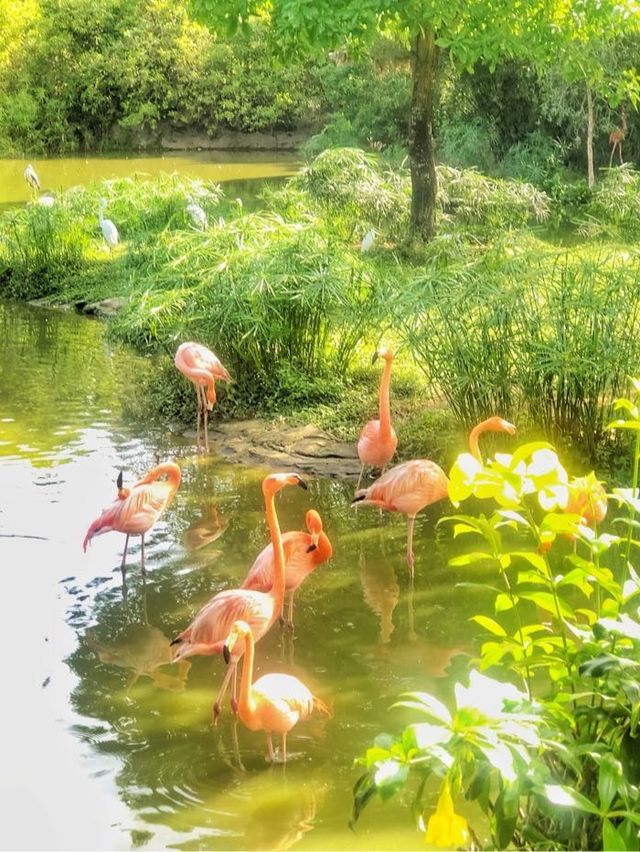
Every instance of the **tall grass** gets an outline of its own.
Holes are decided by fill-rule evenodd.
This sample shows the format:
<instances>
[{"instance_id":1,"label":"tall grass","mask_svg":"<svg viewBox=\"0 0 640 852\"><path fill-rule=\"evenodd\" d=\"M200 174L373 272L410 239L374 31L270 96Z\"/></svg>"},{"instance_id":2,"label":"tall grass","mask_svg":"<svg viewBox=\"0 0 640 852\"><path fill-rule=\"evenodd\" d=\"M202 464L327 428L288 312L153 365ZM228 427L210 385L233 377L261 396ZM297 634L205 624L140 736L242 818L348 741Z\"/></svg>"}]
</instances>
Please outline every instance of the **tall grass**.
<instances>
[{"instance_id":1,"label":"tall grass","mask_svg":"<svg viewBox=\"0 0 640 852\"><path fill-rule=\"evenodd\" d=\"M395 310L403 333L419 364L438 394L445 398L459 422L467 428L495 412L521 423L535 426L550 437L573 440L592 460L604 442L612 404L640 360L640 290L637 286L640 257L605 251L582 253L552 250L540 244L533 251L490 253L445 271L434 269L426 276L420 276L396 299Z\"/></svg>"}]
</instances>

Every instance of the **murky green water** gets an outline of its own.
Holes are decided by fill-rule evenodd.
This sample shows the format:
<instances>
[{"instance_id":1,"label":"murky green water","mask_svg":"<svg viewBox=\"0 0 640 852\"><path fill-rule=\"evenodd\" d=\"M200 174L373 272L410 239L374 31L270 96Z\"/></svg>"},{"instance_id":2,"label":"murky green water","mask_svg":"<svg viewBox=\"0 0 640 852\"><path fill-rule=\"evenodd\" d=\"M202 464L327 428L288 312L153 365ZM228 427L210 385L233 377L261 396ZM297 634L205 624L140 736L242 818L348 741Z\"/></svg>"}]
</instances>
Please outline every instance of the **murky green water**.
<instances>
[{"instance_id":1,"label":"murky green water","mask_svg":"<svg viewBox=\"0 0 640 852\"><path fill-rule=\"evenodd\" d=\"M424 849L400 801L371 806L353 834L348 827L352 786L358 775L352 760L381 731L400 727L402 718L387 709L401 691L422 688L449 697L453 672L465 666L458 650L469 650L473 629L466 619L475 605L452 576L434 532L438 511L421 515L416 526L417 579L411 592L404 557L404 519L349 508L353 483L309 478L309 492L286 488L277 502L283 529L301 528L306 509L318 507L334 547L334 558L308 579L296 596L296 635L291 641L276 627L257 647L258 670L292 672L334 708L333 718L302 723L289 736L291 759L286 767L266 765L264 736L234 723L226 705L218 729L211 728L211 704L225 667L222 659L195 657L188 672L167 664L169 640L213 593L239 584L268 537L259 482L266 472L195 455L191 443L157 428L136 428L122 419L122 403L134 390L136 357L107 348L100 324L69 314L0 303L0 459L2 490L0 505L0 562L2 566L3 686L0 712L3 764L0 787L4 813L1 846L28 848L330 849ZM86 555L80 547L88 523L114 498L116 474L121 467L129 481L161 459L178 460L184 480L174 503L148 537L146 584L137 566L138 544L133 547L125 594L118 569L124 536L112 532L95 540Z\"/></svg>"},{"instance_id":2,"label":"murky green water","mask_svg":"<svg viewBox=\"0 0 640 852\"><path fill-rule=\"evenodd\" d=\"M20 159L0 159L0 208L31 200L32 194L23 176L27 162L32 163L39 177L42 192L57 193L72 186L99 180L128 176L134 173L147 174L151 177L161 172L168 173L176 172L225 184L225 194L232 198L239 194L243 199L254 194L266 179L283 178L295 172L299 165L299 156L288 152L234 152L190 151L161 154L122 154Z\"/></svg>"}]
</instances>

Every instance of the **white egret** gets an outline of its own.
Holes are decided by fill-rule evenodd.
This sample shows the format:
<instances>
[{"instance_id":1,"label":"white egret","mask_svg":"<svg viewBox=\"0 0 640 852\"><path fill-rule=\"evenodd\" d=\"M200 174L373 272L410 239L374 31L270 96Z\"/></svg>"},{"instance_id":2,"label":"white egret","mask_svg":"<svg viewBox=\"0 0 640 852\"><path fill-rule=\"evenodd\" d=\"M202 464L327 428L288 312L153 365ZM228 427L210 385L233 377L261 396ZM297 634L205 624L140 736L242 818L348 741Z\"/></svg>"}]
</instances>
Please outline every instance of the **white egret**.
<instances>
[{"instance_id":1,"label":"white egret","mask_svg":"<svg viewBox=\"0 0 640 852\"><path fill-rule=\"evenodd\" d=\"M24 177L27 182L32 189L37 192L40 187L40 183L36 172L31 164L28 164L24 171Z\"/></svg>"},{"instance_id":2,"label":"white egret","mask_svg":"<svg viewBox=\"0 0 640 852\"><path fill-rule=\"evenodd\" d=\"M55 197L49 193L43 193L37 200L40 205L44 207L50 208L54 206L55 202Z\"/></svg>"},{"instance_id":3,"label":"white egret","mask_svg":"<svg viewBox=\"0 0 640 852\"><path fill-rule=\"evenodd\" d=\"M373 227L365 234L362 240L360 245L360 249L361 253L367 252L373 247L375 240L376 235L376 231Z\"/></svg>"},{"instance_id":4,"label":"white egret","mask_svg":"<svg viewBox=\"0 0 640 852\"><path fill-rule=\"evenodd\" d=\"M119 241L119 236L118 231L114 223L109 219L105 219L103 216L103 212L107 204L106 199L101 199L99 207L99 221L103 236L110 249L116 246Z\"/></svg>"},{"instance_id":5,"label":"white egret","mask_svg":"<svg viewBox=\"0 0 640 852\"><path fill-rule=\"evenodd\" d=\"M192 198L188 198L190 203L187 205L186 210L194 226L199 229L204 231L207 230L208 224L207 216L203 208L196 203Z\"/></svg>"}]
</instances>

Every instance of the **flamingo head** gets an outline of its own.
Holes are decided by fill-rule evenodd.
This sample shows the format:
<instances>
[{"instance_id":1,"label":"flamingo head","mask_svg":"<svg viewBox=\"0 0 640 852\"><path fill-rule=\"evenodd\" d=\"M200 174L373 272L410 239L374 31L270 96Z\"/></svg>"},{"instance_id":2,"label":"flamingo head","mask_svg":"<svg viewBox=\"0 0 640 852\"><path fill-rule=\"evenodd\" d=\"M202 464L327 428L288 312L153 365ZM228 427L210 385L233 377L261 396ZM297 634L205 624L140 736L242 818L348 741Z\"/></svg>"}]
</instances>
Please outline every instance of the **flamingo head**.
<instances>
[{"instance_id":1,"label":"flamingo head","mask_svg":"<svg viewBox=\"0 0 640 852\"><path fill-rule=\"evenodd\" d=\"M376 361L378 357L385 359L388 362L393 360L394 356L393 352L389 349L385 347L380 347L382 348L377 349L372 358L372 365Z\"/></svg>"},{"instance_id":2,"label":"flamingo head","mask_svg":"<svg viewBox=\"0 0 640 852\"><path fill-rule=\"evenodd\" d=\"M491 431L504 432L510 435L515 435L516 431L515 425L498 416L494 416L484 421L483 426L485 431Z\"/></svg>"},{"instance_id":3,"label":"flamingo head","mask_svg":"<svg viewBox=\"0 0 640 852\"><path fill-rule=\"evenodd\" d=\"M312 552L317 549L319 537L323 530L323 525L322 520L318 512L314 510L309 510L306 515L306 525L311 537L311 542L306 551L308 553Z\"/></svg>"},{"instance_id":4,"label":"flamingo head","mask_svg":"<svg viewBox=\"0 0 640 852\"><path fill-rule=\"evenodd\" d=\"M263 480L262 487L263 493L265 497L276 493L289 485L298 486L308 491L307 483L296 473L275 473L269 475Z\"/></svg>"},{"instance_id":5,"label":"flamingo head","mask_svg":"<svg viewBox=\"0 0 640 852\"><path fill-rule=\"evenodd\" d=\"M239 639L242 639L248 635L251 631L249 626L245 621L239 620L233 623L231 630L223 646L223 656L227 665L230 662L233 649Z\"/></svg>"}]
</instances>

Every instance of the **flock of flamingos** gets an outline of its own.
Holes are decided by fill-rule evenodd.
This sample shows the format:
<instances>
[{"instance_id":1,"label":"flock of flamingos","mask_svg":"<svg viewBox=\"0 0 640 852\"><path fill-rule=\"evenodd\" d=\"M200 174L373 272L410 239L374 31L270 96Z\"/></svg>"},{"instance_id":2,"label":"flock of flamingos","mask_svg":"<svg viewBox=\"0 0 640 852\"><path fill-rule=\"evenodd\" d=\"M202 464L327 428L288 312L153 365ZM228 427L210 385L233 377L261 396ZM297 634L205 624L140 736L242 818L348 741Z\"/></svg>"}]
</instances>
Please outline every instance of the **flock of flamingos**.
<instances>
[{"instance_id":1,"label":"flock of flamingos","mask_svg":"<svg viewBox=\"0 0 640 852\"><path fill-rule=\"evenodd\" d=\"M288 624L293 627L293 597L298 587L313 570L332 556L332 548L318 513L311 509L306 516L307 531L280 532L274 496L286 486L308 487L297 473L274 473L265 477L262 487L271 542L259 555L240 588L219 592L202 607L189 626L174 639L174 662L192 655L222 654L228 667L212 711L216 722L226 690L232 680L231 707L248 729L266 732L269 761L276 760L271 734L282 734L281 762L286 762L286 736L298 721L309 716L315 708L328 713L327 707L297 678L284 674L267 674L252 682L255 645L279 619L284 624L285 593L289 595ZM447 497L448 477L436 463L423 459L405 462L384 471L396 451L397 438L391 423L389 397L393 352L382 347L375 354L385 360L379 391L379 418L365 423L356 446L362 467L353 503L407 514L407 562L413 575L413 528L416 514L430 504ZM118 497L89 527L83 545L85 549L93 537L114 530L126 534L121 570L124 578L129 536L141 535L141 564L144 573L144 536L162 515L180 486L181 472L177 463L166 462L155 467L129 488L123 487L122 473L117 477ZM216 401L215 380L231 381L231 377L214 353L199 343L187 342L178 347L174 364L195 386L197 399L196 442L203 447L208 452L208 414ZM470 435L470 452L480 459L478 437L485 431L501 431L513 436L516 427L499 417L492 417L475 426ZM383 474L367 488L359 489L365 466L383 469ZM238 694L237 667L241 656L245 656Z\"/></svg>"}]
</instances>

